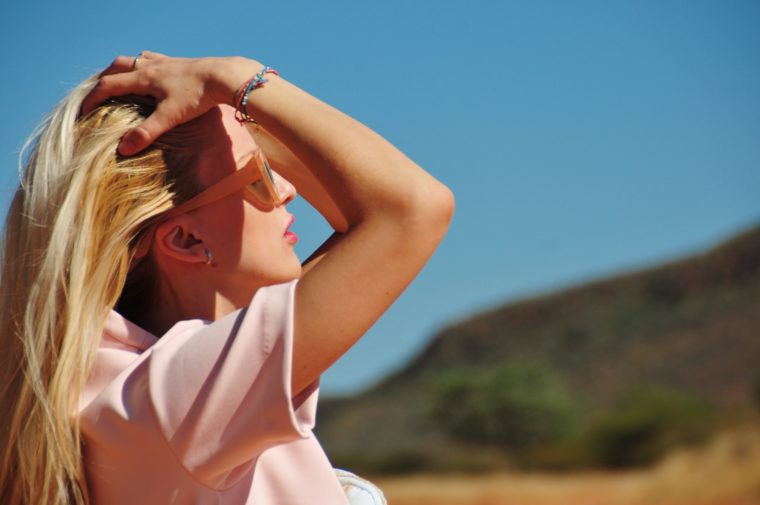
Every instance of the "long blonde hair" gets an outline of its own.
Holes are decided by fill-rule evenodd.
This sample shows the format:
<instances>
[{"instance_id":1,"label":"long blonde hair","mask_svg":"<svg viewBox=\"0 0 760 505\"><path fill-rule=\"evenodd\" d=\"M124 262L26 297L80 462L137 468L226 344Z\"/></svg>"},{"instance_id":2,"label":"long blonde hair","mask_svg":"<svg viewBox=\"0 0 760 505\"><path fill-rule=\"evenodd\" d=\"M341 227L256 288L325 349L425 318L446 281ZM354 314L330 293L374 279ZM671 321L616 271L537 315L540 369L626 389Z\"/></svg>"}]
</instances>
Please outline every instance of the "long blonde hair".
<instances>
[{"instance_id":1,"label":"long blonde hair","mask_svg":"<svg viewBox=\"0 0 760 505\"><path fill-rule=\"evenodd\" d=\"M76 88L58 105L28 141L21 154L30 153L8 214L3 238L0 316L0 500L2 504L83 504L88 500L81 456L77 403L93 362L107 314L117 302L128 278L136 275L131 267L136 239L157 215L189 198L196 190L191 168L195 153L185 148L192 128L182 127L162 137L161 141L137 156L126 158L115 153L120 138L152 111L148 100L131 99L109 102L82 119L77 118L81 101L96 81L91 78Z\"/></svg>"}]
</instances>

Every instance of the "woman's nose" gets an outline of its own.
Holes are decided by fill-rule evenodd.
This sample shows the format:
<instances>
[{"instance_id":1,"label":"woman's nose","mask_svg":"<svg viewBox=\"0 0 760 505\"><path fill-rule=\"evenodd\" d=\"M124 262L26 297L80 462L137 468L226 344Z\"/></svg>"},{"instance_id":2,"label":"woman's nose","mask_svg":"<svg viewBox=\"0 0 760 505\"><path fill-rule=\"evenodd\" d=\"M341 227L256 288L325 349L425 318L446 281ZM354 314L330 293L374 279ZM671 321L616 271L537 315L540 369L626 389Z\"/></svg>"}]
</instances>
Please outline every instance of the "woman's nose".
<instances>
[{"instance_id":1,"label":"woman's nose","mask_svg":"<svg viewBox=\"0 0 760 505\"><path fill-rule=\"evenodd\" d=\"M281 200L279 205L285 205L291 202L297 196L297 192L295 186L277 172L273 171L273 176L276 187Z\"/></svg>"}]
</instances>

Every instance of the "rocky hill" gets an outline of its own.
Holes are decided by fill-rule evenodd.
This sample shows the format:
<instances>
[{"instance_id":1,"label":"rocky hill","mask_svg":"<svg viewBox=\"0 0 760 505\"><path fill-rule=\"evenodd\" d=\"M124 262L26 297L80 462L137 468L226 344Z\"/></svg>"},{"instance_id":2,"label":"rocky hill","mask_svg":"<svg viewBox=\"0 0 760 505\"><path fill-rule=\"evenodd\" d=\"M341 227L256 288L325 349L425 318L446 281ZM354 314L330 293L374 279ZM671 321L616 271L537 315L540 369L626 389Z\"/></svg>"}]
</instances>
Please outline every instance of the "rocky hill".
<instances>
[{"instance_id":1,"label":"rocky hill","mask_svg":"<svg viewBox=\"0 0 760 505\"><path fill-rule=\"evenodd\" d=\"M453 373L475 376L510 364L539 363L557 377L574 406L578 423L576 441L581 439L589 426L621 405L621 397L640 384L698 398L720 414L751 408L760 387L760 226L703 253L647 270L629 273L544 296L498 307L442 329L408 365L373 388L351 398L323 401L316 432L335 464L376 472L489 466L511 451L507 446L487 442L488 437L458 437L448 421L474 403L464 396L441 409L440 383Z\"/></svg>"}]
</instances>

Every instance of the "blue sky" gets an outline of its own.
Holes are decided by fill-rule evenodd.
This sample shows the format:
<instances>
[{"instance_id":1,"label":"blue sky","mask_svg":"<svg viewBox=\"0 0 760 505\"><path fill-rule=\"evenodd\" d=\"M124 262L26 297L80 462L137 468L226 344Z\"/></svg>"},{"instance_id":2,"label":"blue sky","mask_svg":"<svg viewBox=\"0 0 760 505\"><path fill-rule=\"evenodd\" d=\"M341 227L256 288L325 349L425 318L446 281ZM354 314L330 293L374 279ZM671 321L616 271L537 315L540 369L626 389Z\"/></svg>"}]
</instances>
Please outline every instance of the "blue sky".
<instances>
[{"instance_id":1,"label":"blue sky","mask_svg":"<svg viewBox=\"0 0 760 505\"><path fill-rule=\"evenodd\" d=\"M457 212L448 236L423 273L381 321L322 380L326 395L356 391L398 367L422 347L435 330L479 309L698 251L760 220L760 3L753 1L585 1L399 2L203 2L191 0L146 2L6 2L0 7L1 97L4 112L0 118L0 203L4 209L15 183L18 150L37 122L74 84L108 64L117 55L149 49L180 56L243 54L278 68L286 78L369 125L452 188L457 197ZM327 227L302 203L294 203L300 254L304 257L327 235Z\"/></svg>"}]
</instances>

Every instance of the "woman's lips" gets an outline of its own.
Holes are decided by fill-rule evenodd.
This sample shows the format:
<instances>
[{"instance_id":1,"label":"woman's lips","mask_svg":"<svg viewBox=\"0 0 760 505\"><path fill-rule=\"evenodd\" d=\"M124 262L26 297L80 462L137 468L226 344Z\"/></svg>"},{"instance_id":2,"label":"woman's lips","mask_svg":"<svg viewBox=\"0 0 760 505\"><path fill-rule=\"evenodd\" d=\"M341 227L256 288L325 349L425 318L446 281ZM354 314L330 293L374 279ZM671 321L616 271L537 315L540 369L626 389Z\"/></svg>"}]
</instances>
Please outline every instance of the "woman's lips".
<instances>
[{"instance_id":1,"label":"woman's lips","mask_svg":"<svg viewBox=\"0 0 760 505\"><path fill-rule=\"evenodd\" d=\"M289 243L294 244L298 242L298 235L293 232L289 230L289 229L295 221L295 217L291 216L290 222L288 224L285 231L284 236L284 237Z\"/></svg>"}]
</instances>

